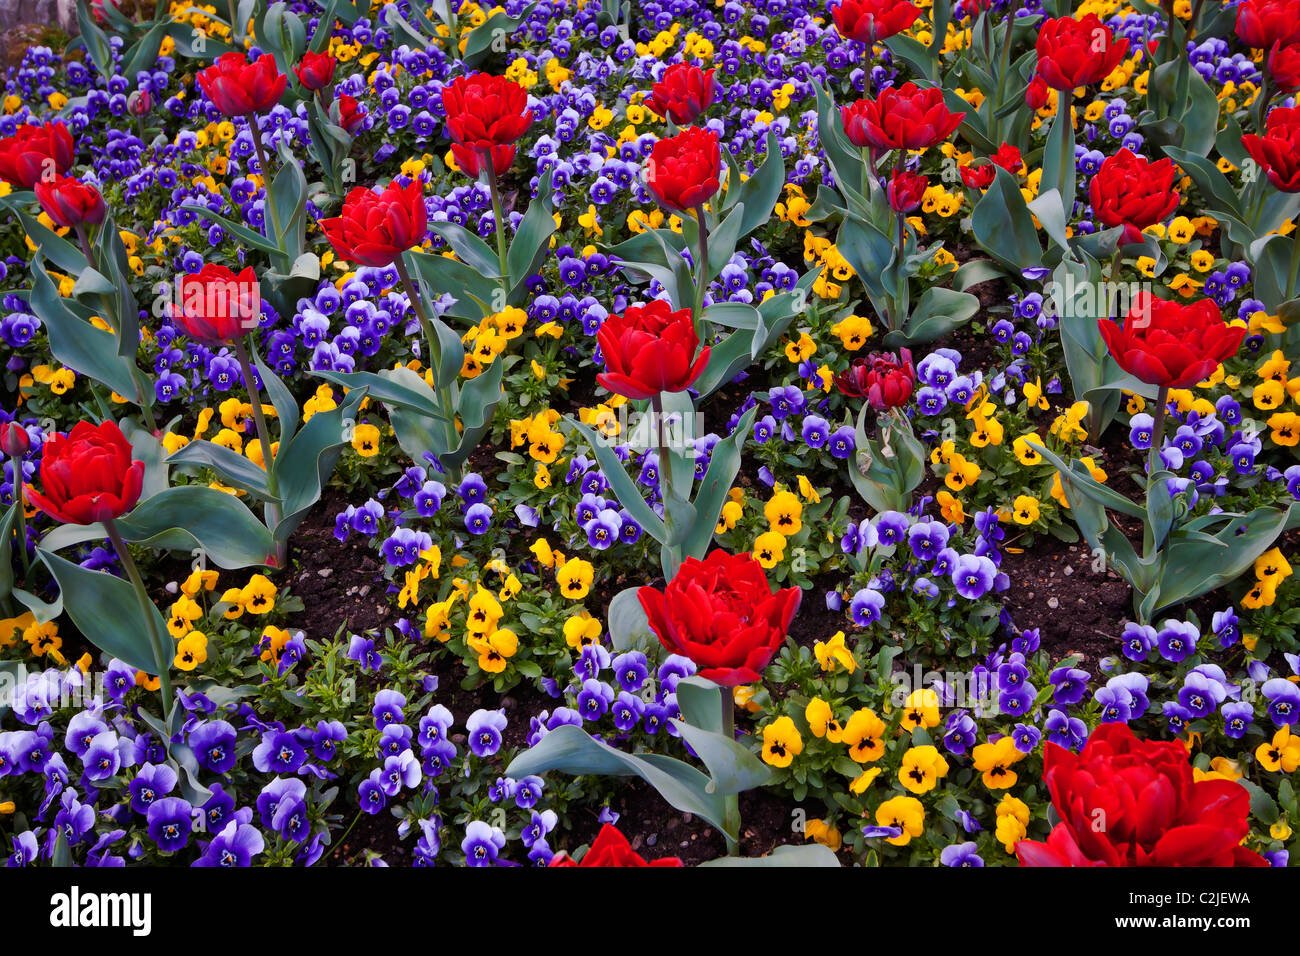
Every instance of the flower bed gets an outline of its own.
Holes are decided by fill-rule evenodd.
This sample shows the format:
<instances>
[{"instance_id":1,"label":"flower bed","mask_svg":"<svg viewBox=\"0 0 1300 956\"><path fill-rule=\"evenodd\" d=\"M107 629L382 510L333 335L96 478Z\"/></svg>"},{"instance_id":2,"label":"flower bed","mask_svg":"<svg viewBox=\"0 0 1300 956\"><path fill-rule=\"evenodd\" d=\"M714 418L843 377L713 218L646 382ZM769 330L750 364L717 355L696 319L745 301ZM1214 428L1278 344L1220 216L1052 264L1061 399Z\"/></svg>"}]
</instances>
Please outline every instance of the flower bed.
<instances>
[{"instance_id":1,"label":"flower bed","mask_svg":"<svg viewBox=\"0 0 1300 956\"><path fill-rule=\"evenodd\" d=\"M1294 848L1300 742L1300 598L1293 578L1300 500L1300 354L1297 10L1282 0L1223 5L872 0L731 2L314 3L152 7L110 0L81 7L79 40L30 47L7 75L0 139L4 389L0 423L0 844L10 865L537 865L1286 866Z\"/></svg>"}]
</instances>

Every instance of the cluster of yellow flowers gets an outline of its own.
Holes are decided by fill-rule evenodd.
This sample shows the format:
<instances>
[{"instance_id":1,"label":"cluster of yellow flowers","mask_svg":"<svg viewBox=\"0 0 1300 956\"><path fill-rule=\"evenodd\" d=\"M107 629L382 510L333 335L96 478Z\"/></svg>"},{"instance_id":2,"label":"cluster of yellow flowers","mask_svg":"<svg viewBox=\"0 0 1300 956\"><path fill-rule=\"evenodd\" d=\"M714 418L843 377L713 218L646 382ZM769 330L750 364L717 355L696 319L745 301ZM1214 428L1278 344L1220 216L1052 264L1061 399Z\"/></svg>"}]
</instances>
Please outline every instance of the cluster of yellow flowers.
<instances>
[{"instance_id":1,"label":"cluster of yellow flowers","mask_svg":"<svg viewBox=\"0 0 1300 956\"><path fill-rule=\"evenodd\" d=\"M1292 568L1279 547L1274 547L1257 558L1254 565L1256 580L1255 584L1242 600L1242 605L1247 608L1256 609L1272 605L1276 599L1277 587L1292 574Z\"/></svg>"},{"instance_id":2,"label":"cluster of yellow flowers","mask_svg":"<svg viewBox=\"0 0 1300 956\"><path fill-rule=\"evenodd\" d=\"M545 409L527 418L510 420L510 444L512 449L527 444L530 457L537 462L539 475L545 470L542 466L549 465L555 462L565 447L565 436L554 427L562 417L559 412L552 409ZM547 472L548 479L545 486L549 488L549 472Z\"/></svg>"},{"instance_id":3,"label":"cluster of yellow flowers","mask_svg":"<svg viewBox=\"0 0 1300 956\"><path fill-rule=\"evenodd\" d=\"M771 569L783 560L789 538L799 534L803 528L802 517L804 502L815 503L820 501L820 496L807 478L801 474L798 479L800 495L796 495L779 484L775 486L773 496L764 504L764 515L770 528L756 537L751 550L753 555L764 569ZM717 529L721 533L734 527L743 512L744 492L738 488L732 488L728 502L724 504Z\"/></svg>"},{"instance_id":4,"label":"cluster of yellow flowers","mask_svg":"<svg viewBox=\"0 0 1300 956\"><path fill-rule=\"evenodd\" d=\"M545 538L540 538L529 549L541 566L555 571L557 583L563 596L572 600L581 600L589 594L594 578L594 567L590 562L574 557L567 557L562 553L552 548Z\"/></svg>"},{"instance_id":5,"label":"cluster of yellow flowers","mask_svg":"<svg viewBox=\"0 0 1300 956\"><path fill-rule=\"evenodd\" d=\"M856 275L854 269L843 257L830 239L820 237L809 231L805 231L803 259L821 269L820 273L812 288L817 295L825 299L838 299L842 290L842 284L848 281Z\"/></svg>"},{"instance_id":6,"label":"cluster of yellow flowers","mask_svg":"<svg viewBox=\"0 0 1300 956\"><path fill-rule=\"evenodd\" d=\"M461 374L466 378L478 377L505 350L510 342L523 334L527 321L527 313L518 307L508 307L502 311L489 315L464 334L463 339L467 347Z\"/></svg>"}]
</instances>

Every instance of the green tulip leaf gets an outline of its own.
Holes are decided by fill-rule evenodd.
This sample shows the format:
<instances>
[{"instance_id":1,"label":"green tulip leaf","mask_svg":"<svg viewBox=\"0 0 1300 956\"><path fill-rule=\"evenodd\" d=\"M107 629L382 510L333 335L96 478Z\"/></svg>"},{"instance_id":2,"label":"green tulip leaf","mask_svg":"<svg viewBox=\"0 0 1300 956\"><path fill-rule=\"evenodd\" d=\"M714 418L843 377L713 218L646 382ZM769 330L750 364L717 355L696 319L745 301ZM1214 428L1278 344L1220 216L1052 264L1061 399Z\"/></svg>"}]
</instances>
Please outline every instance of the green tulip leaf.
<instances>
[{"instance_id":1,"label":"green tulip leaf","mask_svg":"<svg viewBox=\"0 0 1300 956\"><path fill-rule=\"evenodd\" d=\"M142 612L132 584L104 571L90 571L39 547L36 553L59 585L62 607L82 635L93 645L133 667L155 675L171 667L171 660L161 661L155 657L148 635L149 624ZM151 603L148 609L158 634L166 636L166 621Z\"/></svg>"},{"instance_id":2,"label":"green tulip leaf","mask_svg":"<svg viewBox=\"0 0 1300 956\"><path fill-rule=\"evenodd\" d=\"M690 765L670 757L656 754L628 754L596 740L580 727L565 724L549 732L533 747L514 758L506 769L506 775L515 779L530 775L556 771L574 775L637 776L656 789L667 802L679 811L694 813L735 841L737 834L728 832L723 823L725 807L723 794L707 792L709 778Z\"/></svg>"}]
</instances>

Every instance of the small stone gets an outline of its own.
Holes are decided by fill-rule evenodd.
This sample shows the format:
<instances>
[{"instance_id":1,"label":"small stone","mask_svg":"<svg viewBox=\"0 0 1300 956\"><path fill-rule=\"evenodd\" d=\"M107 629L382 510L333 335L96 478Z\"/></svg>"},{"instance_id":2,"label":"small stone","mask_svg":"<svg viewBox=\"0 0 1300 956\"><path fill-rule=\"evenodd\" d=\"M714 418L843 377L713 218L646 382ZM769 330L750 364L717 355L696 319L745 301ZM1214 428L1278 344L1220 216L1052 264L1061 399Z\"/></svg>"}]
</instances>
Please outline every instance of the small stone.
<instances>
[{"instance_id":1,"label":"small stone","mask_svg":"<svg viewBox=\"0 0 1300 956\"><path fill-rule=\"evenodd\" d=\"M688 824L692 822L694 818L692 813L688 812L682 813L682 821Z\"/></svg>"},{"instance_id":2,"label":"small stone","mask_svg":"<svg viewBox=\"0 0 1300 956\"><path fill-rule=\"evenodd\" d=\"M179 590L179 586L177 582L173 581L169 581L165 586L165 591L169 594L175 595Z\"/></svg>"},{"instance_id":3,"label":"small stone","mask_svg":"<svg viewBox=\"0 0 1300 956\"><path fill-rule=\"evenodd\" d=\"M1052 597L1048 599L1047 604L1049 608L1055 609L1059 607L1059 602L1056 597Z\"/></svg>"},{"instance_id":4,"label":"small stone","mask_svg":"<svg viewBox=\"0 0 1300 956\"><path fill-rule=\"evenodd\" d=\"M1075 572L1072 566L1067 565L1063 570L1063 575L1068 576L1072 575Z\"/></svg>"},{"instance_id":5,"label":"small stone","mask_svg":"<svg viewBox=\"0 0 1300 956\"><path fill-rule=\"evenodd\" d=\"M363 585L358 592L358 596L362 598L366 597L372 589L370 585Z\"/></svg>"},{"instance_id":6,"label":"small stone","mask_svg":"<svg viewBox=\"0 0 1300 956\"><path fill-rule=\"evenodd\" d=\"M322 568L317 571L318 576L322 578L327 578L331 576L334 570L330 568Z\"/></svg>"},{"instance_id":7,"label":"small stone","mask_svg":"<svg viewBox=\"0 0 1300 956\"><path fill-rule=\"evenodd\" d=\"M658 833L653 833L646 837L645 844L650 847L654 847L658 841Z\"/></svg>"}]
</instances>

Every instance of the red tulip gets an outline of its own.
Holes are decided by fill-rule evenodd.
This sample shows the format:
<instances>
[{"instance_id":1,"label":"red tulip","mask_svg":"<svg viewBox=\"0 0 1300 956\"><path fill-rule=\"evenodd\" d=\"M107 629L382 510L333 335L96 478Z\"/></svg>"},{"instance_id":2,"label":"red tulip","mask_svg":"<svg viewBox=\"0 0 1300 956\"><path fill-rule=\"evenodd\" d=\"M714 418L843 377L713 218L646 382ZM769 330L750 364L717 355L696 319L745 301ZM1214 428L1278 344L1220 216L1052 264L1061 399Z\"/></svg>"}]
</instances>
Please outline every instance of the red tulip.
<instances>
[{"instance_id":1,"label":"red tulip","mask_svg":"<svg viewBox=\"0 0 1300 956\"><path fill-rule=\"evenodd\" d=\"M1045 747L1044 774L1059 820L1046 842L1022 840L1014 847L1022 866L1268 866L1263 857L1239 845L1249 832L1250 793L1238 783L1220 779L1195 782L1186 749L1178 741L1142 741L1124 723L1099 725L1079 755L1050 742Z\"/></svg>"},{"instance_id":2,"label":"red tulip","mask_svg":"<svg viewBox=\"0 0 1300 956\"><path fill-rule=\"evenodd\" d=\"M304 54L300 63L294 67L294 71L302 86L308 90L314 92L328 87L332 81L336 65L335 59L329 53L308 51Z\"/></svg>"},{"instance_id":3,"label":"red tulip","mask_svg":"<svg viewBox=\"0 0 1300 956\"><path fill-rule=\"evenodd\" d=\"M250 63L242 53L232 51L222 55L213 65L197 73L197 83L209 100L227 117L246 116L268 110L277 103L287 87L288 77L280 73L273 54L265 53Z\"/></svg>"},{"instance_id":4,"label":"red tulip","mask_svg":"<svg viewBox=\"0 0 1300 956\"><path fill-rule=\"evenodd\" d=\"M663 592L651 587L640 587L638 597L653 630L669 653L684 655L696 663L698 675L726 688L758 681L784 639L800 603L801 591L796 586L773 592L758 561L749 554L734 555L715 549L702 561L688 556Z\"/></svg>"},{"instance_id":5,"label":"red tulip","mask_svg":"<svg viewBox=\"0 0 1300 956\"><path fill-rule=\"evenodd\" d=\"M515 145L533 122L533 113L527 107L527 92L521 87L506 78L479 72L468 77L459 77L442 89L442 100L447 119L447 128L456 141L451 148L458 166L469 175L477 177L484 170L499 178L510 166L515 154Z\"/></svg>"},{"instance_id":6,"label":"red tulip","mask_svg":"<svg viewBox=\"0 0 1300 956\"><path fill-rule=\"evenodd\" d=\"M991 157L993 164L1002 168L1014 175L1018 174L1024 167L1024 162L1020 150L1014 145L1004 142Z\"/></svg>"},{"instance_id":7,"label":"red tulip","mask_svg":"<svg viewBox=\"0 0 1300 956\"><path fill-rule=\"evenodd\" d=\"M692 127L676 136L659 140L655 145L649 158L646 177L647 186L659 202L668 207L680 211L691 210L707 202L720 189L721 175L721 154L717 135L710 130Z\"/></svg>"},{"instance_id":8,"label":"red tulip","mask_svg":"<svg viewBox=\"0 0 1300 956\"><path fill-rule=\"evenodd\" d=\"M911 212L919 207L929 186L929 179L922 174L895 168L891 175L887 190L889 205L895 212L904 213Z\"/></svg>"},{"instance_id":9,"label":"red tulip","mask_svg":"<svg viewBox=\"0 0 1300 956\"><path fill-rule=\"evenodd\" d=\"M1276 107L1267 114L1265 135L1247 134L1242 137L1242 144L1252 158L1265 172L1270 182L1279 190L1288 193L1300 192L1300 107Z\"/></svg>"},{"instance_id":10,"label":"red tulip","mask_svg":"<svg viewBox=\"0 0 1300 956\"><path fill-rule=\"evenodd\" d=\"M406 187L391 182L381 194L362 187L354 188L345 199L341 214L337 217L321 220L320 224L339 257L351 263L375 267L390 265L407 249L424 242L427 235L427 216L421 181L415 180Z\"/></svg>"},{"instance_id":11,"label":"red tulip","mask_svg":"<svg viewBox=\"0 0 1300 956\"><path fill-rule=\"evenodd\" d=\"M567 854L556 854L548 866L559 867L682 867L682 861L676 857L664 857L648 862L634 851L626 837L612 825L606 824L579 863Z\"/></svg>"},{"instance_id":12,"label":"red tulip","mask_svg":"<svg viewBox=\"0 0 1300 956\"><path fill-rule=\"evenodd\" d=\"M865 44L871 44L898 34L911 26L920 14L919 9L907 0L843 0L830 11L837 30L847 39L853 39Z\"/></svg>"},{"instance_id":13,"label":"red tulip","mask_svg":"<svg viewBox=\"0 0 1300 956\"><path fill-rule=\"evenodd\" d=\"M1078 20L1068 17L1047 20L1040 25L1036 47L1038 59L1037 73L1051 87L1059 91L1071 91L1076 87L1098 83L1109 75L1125 57L1129 47L1128 39L1115 40L1111 31L1095 14L1089 14Z\"/></svg>"},{"instance_id":14,"label":"red tulip","mask_svg":"<svg viewBox=\"0 0 1300 956\"><path fill-rule=\"evenodd\" d=\"M1209 377L1220 364L1237 352L1247 329L1241 326L1229 326L1224 323L1219 307L1209 298L1188 305L1156 298L1142 291L1120 327L1113 319L1099 320L1099 330L1111 354L1124 370L1147 384L1175 388L1187 388Z\"/></svg>"},{"instance_id":15,"label":"red tulip","mask_svg":"<svg viewBox=\"0 0 1300 956\"><path fill-rule=\"evenodd\" d=\"M945 103L942 90L937 87L921 89L909 82L900 87L891 87L883 90L876 100L862 99L841 108L841 118L847 138L859 147L871 147L880 151L895 149L921 149L935 146L944 141L960 124L966 113L950 113Z\"/></svg>"},{"instance_id":16,"label":"red tulip","mask_svg":"<svg viewBox=\"0 0 1300 956\"><path fill-rule=\"evenodd\" d=\"M1176 209L1181 196L1173 188L1176 173L1172 161L1167 158L1154 163L1125 149L1105 159L1090 183L1089 192L1095 218L1107 227L1124 226L1121 242L1125 244L1142 242L1141 230L1165 219Z\"/></svg>"},{"instance_id":17,"label":"red tulip","mask_svg":"<svg viewBox=\"0 0 1300 956\"><path fill-rule=\"evenodd\" d=\"M598 383L610 391L634 400L650 398L664 391L674 392L686 389L697 379L707 365L711 349L707 346L697 354L699 340L693 325L691 309L675 311L663 300L655 300L644 306L631 306L621 315L612 315L605 320L598 333L598 343L606 364L606 371L597 376Z\"/></svg>"},{"instance_id":18,"label":"red tulip","mask_svg":"<svg viewBox=\"0 0 1300 956\"><path fill-rule=\"evenodd\" d=\"M346 94L338 97L339 113L339 125L351 135L356 136L363 127L368 115L355 98Z\"/></svg>"},{"instance_id":19,"label":"red tulip","mask_svg":"<svg viewBox=\"0 0 1300 956\"><path fill-rule=\"evenodd\" d=\"M996 167L990 162L984 162L979 165L965 164L960 167L960 175L963 182L969 189L987 189L994 180Z\"/></svg>"},{"instance_id":20,"label":"red tulip","mask_svg":"<svg viewBox=\"0 0 1300 956\"><path fill-rule=\"evenodd\" d=\"M715 91L714 70L703 71L690 63L678 63L667 68L659 82L653 85L650 96L645 100L645 104L658 115L670 117L678 125L691 125L712 103Z\"/></svg>"},{"instance_id":21,"label":"red tulip","mask_svg":"<svg viewBox=\"0 0 1300 956\"><path fill-rule=\"evenodd\" d=\"M38 182L51 180L69 170L74 160L75 150L71 134L62 122L52 122L43 126L27 125L20 127L14 135L0 141L0 178L12 185L30 189Z\"/></svg>"},{"instance_id":22,"label":"red tulip","mask_svg":"<svg viewBox=\"0 0 1300 956\"><path fill-rule=\"evenodd\" d=\"M133 508L140 498L145 467L143 461L133 460L131 446L116 424L109 420L97 426L85 421L77 423L67 436L54 435L43 445L40 476L44 494L29 485L25 486L26 494L31 503L56 520L64 523L86 525L119 517Z\"/></svg>"},{"instance_id":23,"label":"red tulip","mask_svg":"<svg viewBox=\"0 0 1300 956\"><path fill-rule=\"evenodd\" d=\"M1300 0L1243 0L1236 9L1235 32L1246 46L1267 51L1278 43L1286 45L1300 41Z\"/></svg>"},{"instance_id":24,"label":"red tulip","mask_svg":"<svg viewBox=\"0 0 1300 956\"><path fill-rule=\"evenodd\" d=\"M1154 163L1127 150L1122 150L1106 158L1088 186L1088 195L1092 202L1092 213L1104 226L1123 226L1122 244L1141 242L1141 230L1165 219L1178 207L1179 194L1174 189L1174 162L1166 159Z\"/></svg>"},{"instance_id":25,"label":"red tulip","mask_svg":"<svg viewBox=\"0 0 1300 956\"><path fill-rule=\"evenodd\" d=\"M80 225L98 225L103 222L107 211L105 201L100 193L94 186L71 177L60 176L51 181L43 181L35 183L34 190L42 208L57 225L68 228L74 228Z\"/></svg>"},{"instance_id":26,"label":"red tulip","mask_svg":"<svg viewBox=\"0 0 1300 956\"><path fill-rule=\"evenodd\" d=\"M1049 88L1041 76L1035 74L1026 91L1026 104L1035 111L1042 109L1049 100Z\"/></svg>"},{"instance_id":27,"label":"red tulip","mask_svg":"<svg viewBox=\"0 0 1300 956\"><path fill-rule=\"evenodd\" d=\"M1300 43L1292 43L1284 45L1279 41L1273 45L1269 52L1266 63L1269 75L1280 90L1284 92L1293 92L1300 88Z\"/></svg>"},{"instance_id":28,"label":"red tulip","mask_svg":"<svg viewBox=\"0 0 1300 956\"><path fill-rule=\"evenodd\" d=\"M172 309L172 320L194 340L212 345L232 342L256 327L260 320L260 285L252 267L247 267L238 274L221 265L206 263L197 274L183 276L180 281L177 306Z\"/></svg>"},{"instance_id":29,"label":"red tulip","mask_svg":"<svg viewBox=\"0 0 1300 956\"><path fill-rule=\"evenodd\" d=\"M9 457L23 457L30 448L30 437L26 429L16 421L0 424L0 452Z\"/></svg>"},{"instance_id":30,"label":"red tulip","mask_svg":"<svg viewBox=\"0 0 1300 956\"><path fill-rule=\"evenodd\" d=\"M910 397L915 386L916 374L909 349L901 349L897 357L891 353L876 353L854 360L848 369L835 377L835 382L841 393L851 397L864 397L877 412L903 406Z\"/></svg>"}]
</instances>

